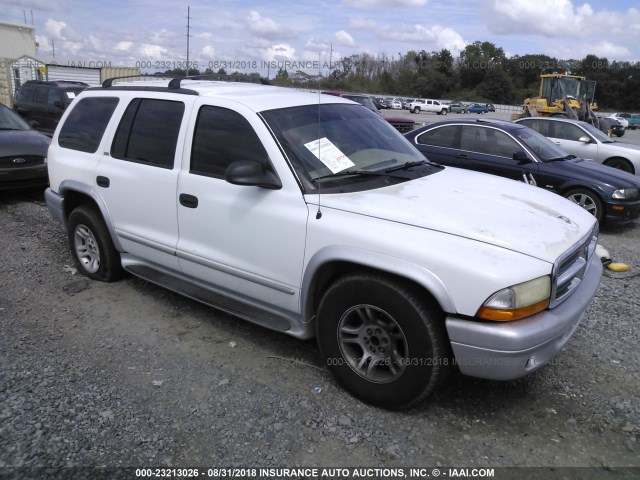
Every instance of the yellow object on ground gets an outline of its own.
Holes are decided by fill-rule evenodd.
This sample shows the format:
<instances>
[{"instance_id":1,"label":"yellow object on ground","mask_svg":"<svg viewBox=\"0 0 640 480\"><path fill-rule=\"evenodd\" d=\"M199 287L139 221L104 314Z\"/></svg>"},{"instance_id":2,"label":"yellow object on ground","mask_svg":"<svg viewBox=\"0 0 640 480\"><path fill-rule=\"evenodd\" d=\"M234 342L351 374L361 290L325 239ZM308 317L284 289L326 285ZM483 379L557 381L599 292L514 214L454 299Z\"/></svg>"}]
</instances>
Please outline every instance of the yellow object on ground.
<instances>
[{"instance_id":1,"label":"yellow object on ground","mask_svg":"<svg viewBox=\"0 0 640 480\"><path fill-rule=\"evenodd\" d=\"M614 262L607 265L607 268L613 271L618 272L622 272L627 271L629 270L629 266L627 264L623 263L618 263Z\"/></svg>"}]
</instances>

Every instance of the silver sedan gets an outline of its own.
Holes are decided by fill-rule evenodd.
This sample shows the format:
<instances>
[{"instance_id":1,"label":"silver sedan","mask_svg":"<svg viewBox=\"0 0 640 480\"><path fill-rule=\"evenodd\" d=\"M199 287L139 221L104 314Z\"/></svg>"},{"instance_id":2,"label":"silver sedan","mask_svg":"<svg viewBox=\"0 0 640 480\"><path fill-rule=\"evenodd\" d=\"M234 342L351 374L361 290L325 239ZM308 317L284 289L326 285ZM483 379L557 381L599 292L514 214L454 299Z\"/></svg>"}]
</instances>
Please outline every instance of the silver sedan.
<instances>
[{"instance_id":1,"label":"silver sedan","mask_svg":"<svg viewBox=\"0 0 640 480\"><path fill-rule=\"evenodd\" d=\"M570 119L549 117L530 117L516 120L516 122L527 126L547 137L567 152L576 156L595 161L633 174L640 175L640 145L635 145L614 140L590 124L580 121Z\"/></svg>"}]
</instances>

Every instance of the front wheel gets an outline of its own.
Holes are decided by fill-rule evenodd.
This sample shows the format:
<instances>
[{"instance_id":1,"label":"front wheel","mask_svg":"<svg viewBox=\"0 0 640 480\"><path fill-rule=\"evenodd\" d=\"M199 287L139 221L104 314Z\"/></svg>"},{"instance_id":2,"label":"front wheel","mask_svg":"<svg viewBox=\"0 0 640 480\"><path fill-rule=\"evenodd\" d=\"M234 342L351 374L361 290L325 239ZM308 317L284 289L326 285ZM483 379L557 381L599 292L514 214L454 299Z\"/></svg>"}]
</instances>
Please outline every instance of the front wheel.
<instances>
[{"instance_id":1,"label":"front wheel","mask_svg":"<svg viewBox=\"0 0 640 480\"><path fill-rule=\"evenodd\" d=\"M630 161L624 158L620 158L616 157L608 160L604 162L604 165L624 171L635 175L635 170L633 166Z\"/></svg>"},{"instance_id":2,"label":"front wheel","mask_svg":"<svg viewBox=\"0 0 640 480\"><path fill-rule=\"evenodd\" d=\"M414 107L412 111L412 113L416 114L420 113L420 108L418 107Z\"/></svg>"},{"instance_id":3,"label":"front wheel","mask_svg":"<svg viewBox=\"0 0 640 480\"><path fill-rule=\"evenodd\" d=\"M440 113L443 115L447 115L448 111L447 109L442 109Z\"/></svg>"},{"instance_id":4,"label":"front wheel","mask_svg":"<svg viewBox=\"0 0 640 480\"><path fill-rule=\"evenodd\" d=\"M79 271L90 278L107 282L115 281L122 276L122 269L120 261L120 255L114 246L106 226L99 213L94 208L84 205L73 210L69 216L67 224L69 242L72 254Z\"/></svg>"},{"instance_id":5,"label":"front wheel","mask_svg":"<svg viewBox=\"0 0 640 480\"><path fill-rule=\"evenodd\" d=\"M585 189L579 188L568 191L564 197L580 206L593 215L600 222L602 222L604 215L603 204L599 197L594 193Z\"/></svg>"},{"instance_id":6,"label":"front wheel","mask_svg":"<svg viewBox=\"0 0 640 480\"><path fill-rule=\"evenodd\" d=\"M374 405L392 409L410 408L420 402L440 386L452 364L451 351L444 323L444 315L438 307L425 300L425 293L414 287L376 274L355 274L338 279L324 295L320 304L317 319L317 338L322 356L328 367L344 388L357 398Z\"/></svg>"}]
</instances>

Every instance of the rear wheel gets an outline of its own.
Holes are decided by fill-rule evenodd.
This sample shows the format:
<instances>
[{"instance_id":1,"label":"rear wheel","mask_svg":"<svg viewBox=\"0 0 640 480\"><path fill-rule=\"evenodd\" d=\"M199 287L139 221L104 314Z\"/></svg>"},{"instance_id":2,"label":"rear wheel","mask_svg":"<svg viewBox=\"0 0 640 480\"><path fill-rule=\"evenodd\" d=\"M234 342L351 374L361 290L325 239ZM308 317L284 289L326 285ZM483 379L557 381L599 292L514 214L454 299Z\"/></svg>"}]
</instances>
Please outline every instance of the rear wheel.
<instances>
[{"instance_id":1,"label":"rear wheel","mask_svg":"<svg viewBox=\"0 0 640 480\"><path fill-rule=\"evenodd\" d=\"M633 166L630 161L624 158L620 158L616 157L617 158L611 158L604 162L604 166L605 165L633 174L635 174L635 170Z\"/></svg>"},{"instance_id":2,"label":"rear wheel","mask_svg":"<svg viewBox=\"0 0 640 480\"><path fill-rule=\"evenodd\" d=\"M119 279L122 275L122 269L120 261L120 255L114 246L106 226L100 215L94 208L84 205L72 210L67 223L69 244L76 264L80 272L92 279L110 282Z\"/></svg>"},{"instance_id":3,"label":"rear wheel","mask_svg":"<svg viewBox=\"0 0 640 480\"><path fill-rule=\"evenodd\" d=\"M444 324L444 316L439 308L430 302L425 301L425 294L412 286L374 274L355 274L340 279L330 287L321 300L317 320L317 338L324 361L340 383L353 395L368 403L392 409L411 408L432 393L442 382L451 366L451 352Z\"/></svg>"},{"instance_id":4,"label":"rear wheel","mask_svg":"<svg viewBox=\"0 0 640 480\"><path fill-rule=\"evenodd\" d=\"M598 222L602 222L604 215L603 204L599 197L594 193L586 189L579 188L568 191L565 195L566 198L580 206L596 217Z\"/></svg>"}]
</instances>

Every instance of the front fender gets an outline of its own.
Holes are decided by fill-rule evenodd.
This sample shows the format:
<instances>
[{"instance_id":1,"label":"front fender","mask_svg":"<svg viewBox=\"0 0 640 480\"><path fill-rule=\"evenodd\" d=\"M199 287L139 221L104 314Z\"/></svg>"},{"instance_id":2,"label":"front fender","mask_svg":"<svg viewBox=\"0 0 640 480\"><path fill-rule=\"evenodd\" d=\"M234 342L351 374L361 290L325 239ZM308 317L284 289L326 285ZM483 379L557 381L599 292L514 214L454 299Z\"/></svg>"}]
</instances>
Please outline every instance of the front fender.
<instances>
[{"instance_id":1,"label":"front fender","mask_svg":"<svg viewBox=\"0 0 640 480\"><path fill-rule=\"evenodd\" d=\"M352 264L356 267L360 266L405 278L412 281L428 290L445 312L452 313L456 312L453 299L443 282L433 272L422 266L405 260L375 252L342 245L323 247L313 255L307 264L303 277L301 292L302 319L304 323L313 320L315 314L314 307L314 293L320 280L320 274L324 268L329 268L333 264Z\"/></svg>"}]
</instances>

